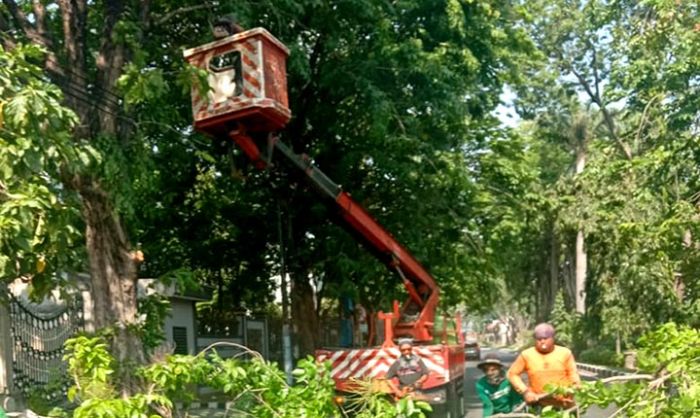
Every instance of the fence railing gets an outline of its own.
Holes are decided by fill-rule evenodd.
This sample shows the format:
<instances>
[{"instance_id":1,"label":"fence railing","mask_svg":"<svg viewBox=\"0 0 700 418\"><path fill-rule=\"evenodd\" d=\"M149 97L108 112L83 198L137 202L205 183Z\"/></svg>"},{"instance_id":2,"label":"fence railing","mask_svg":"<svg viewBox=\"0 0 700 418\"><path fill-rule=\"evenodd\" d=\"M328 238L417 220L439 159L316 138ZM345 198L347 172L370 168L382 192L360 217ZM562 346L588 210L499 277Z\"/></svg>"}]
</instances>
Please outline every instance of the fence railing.
<instances>
[{"instance_id":1,"label":"fence railing","mask_svg":"<svg viewBox=\"0 0 700 418\"><path fill-rule=\"evenodd\" d=\"M617 368L609 367L577 362L577 368L582 377L586 377L598 379L611 377L618 376L625 376L634 373L633 371Z\"/></svg>"},{"instance_id":2,"label":"fence railing","mask_svg":"<svg viewBox=\"0 0 700 418\"><path fill-rule=\"evenodd\" d=\"M9 293L9 302L10 328L12 352L12 371L14 386L26 397L33 396L32 392L39 388L44 388L51 384L51 390L46 390L41 394L48 402L64 395L68 387L66 372L66 364L63 360L65 341L83 329L83 305L80 297L76 297L74 301L58 307L54 310L49 312L43 312L30 303L26 302Z\"/></svg>"}]
</instances>

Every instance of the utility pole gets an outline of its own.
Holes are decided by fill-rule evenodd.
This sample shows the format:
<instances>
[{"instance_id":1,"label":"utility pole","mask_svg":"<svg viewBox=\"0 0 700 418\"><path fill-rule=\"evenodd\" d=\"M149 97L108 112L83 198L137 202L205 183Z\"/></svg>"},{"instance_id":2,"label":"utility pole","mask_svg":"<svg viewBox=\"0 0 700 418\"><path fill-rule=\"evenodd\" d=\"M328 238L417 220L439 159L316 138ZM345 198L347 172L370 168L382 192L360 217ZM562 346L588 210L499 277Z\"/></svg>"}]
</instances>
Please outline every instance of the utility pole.
<instances>
[{"instance_id":1,"label":"utility pole","mask_svg":"<svg viewBox=\"0 0 700 418\"><path fill-rule=\"evenodd\" d=\"M287 383L291 385L293 380L292 375L293 368L291 339L289 315L289 297L288 292L286 262L285 243L283 229L283 219L281 206L278 199L277 206L278 226L280 274L280 281L282 300L282 345L284 370L286 375Z\"/></svg>"}]
</instances>

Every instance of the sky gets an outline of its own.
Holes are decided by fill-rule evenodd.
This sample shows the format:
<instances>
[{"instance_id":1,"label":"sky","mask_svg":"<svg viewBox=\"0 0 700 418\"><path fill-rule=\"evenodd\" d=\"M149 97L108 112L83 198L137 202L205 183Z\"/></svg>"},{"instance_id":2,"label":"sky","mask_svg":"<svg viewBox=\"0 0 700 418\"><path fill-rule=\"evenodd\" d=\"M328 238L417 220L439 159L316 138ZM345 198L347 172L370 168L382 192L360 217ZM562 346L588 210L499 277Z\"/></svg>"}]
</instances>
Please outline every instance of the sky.
<instances>
[{"instance_id":1,"label":"sky","mask_svg":"<svg viewBox=\"0 0 700 418\"><path fill-rule=\"evenodd\" d=\"M516 96L514 92L505 84L503 91L500 96L500 100L501 102L494 111L494 113L504 126L513 128L519 123L520 119L517 114L514 107L513 102Z\"/></svg>"}]
</instances>

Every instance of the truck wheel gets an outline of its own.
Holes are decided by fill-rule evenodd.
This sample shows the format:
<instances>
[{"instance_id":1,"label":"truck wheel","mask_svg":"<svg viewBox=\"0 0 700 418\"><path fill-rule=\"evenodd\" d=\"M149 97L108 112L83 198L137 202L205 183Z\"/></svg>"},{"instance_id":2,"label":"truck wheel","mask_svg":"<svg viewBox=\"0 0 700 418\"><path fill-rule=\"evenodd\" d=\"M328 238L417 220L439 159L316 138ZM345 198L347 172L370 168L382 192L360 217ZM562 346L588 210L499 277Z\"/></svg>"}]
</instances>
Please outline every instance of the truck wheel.
<instances>
[{"instance_id":1,"label":"truck wheel","mask_svg":"<svg viewBox=\"0 0 700 418\"><path fill-rule=\"evenodd\" d=\"M447 397L446 401L447 411L447 417L452 418L460 418L464 417L460 413L461 396L457 392L457 382L453 381L449 385L447 389Z\"/></svg>"},{"instance_id":2,"label":"truck wheel","mask_svg":"<svg viewBox=\"0 0 700 418\"><path fill-rule=\"evenodd\" d=\"M464 381L462 377L454 382L454 396L453 400L455 415L458 418L463 418L465 414L465 410L464 389L463 385Z\"/></svg>"}]
</instances>

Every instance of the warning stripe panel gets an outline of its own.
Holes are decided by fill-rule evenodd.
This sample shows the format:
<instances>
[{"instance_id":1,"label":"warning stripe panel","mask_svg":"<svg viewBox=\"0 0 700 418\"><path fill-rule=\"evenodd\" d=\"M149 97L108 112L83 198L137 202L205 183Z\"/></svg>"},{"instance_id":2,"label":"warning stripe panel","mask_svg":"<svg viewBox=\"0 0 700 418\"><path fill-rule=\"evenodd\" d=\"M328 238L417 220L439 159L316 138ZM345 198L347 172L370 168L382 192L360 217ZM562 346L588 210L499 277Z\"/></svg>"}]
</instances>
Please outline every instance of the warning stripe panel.
<instances>
[{"instance_id":1,"label":"warning stripe panel","mask_svg":"<svg viewBox=\"0 0 700 418\"><path fill-rule=\"evenodd\" d=\"M352 362L342 372L338 371L338 378L343 379L347 378L351 375L355 375L355 371L364 364L365 364L369 361L376 356L376 352L368 350L363 350L357 358L357 360Z\"/></svg>"},{"instance_id":2,"label":"warning stripe panel","mask_svg":"<svg viewBox=\"0 0 700 418\"><path fill-rule=\"evenodd\" d=\"M388 349L350 350L341 350L333 353L330 358L325 360L330 360L332 365L332 376L336 379L341 379L371 377L375 377L383 375L388 369L398 358L400 354L396 348ZM416 348L415 353L420 356L430 371L442 375L446 375L446 370L444 366L444 359L440 353L435 353L427 349Z\"/></svg>"},{"instance_id":3,"label":"warning stripe panel","mask_svg":"<svg viewBox=\"0 0 700 418\"><path fill-rule=\"evenodd\" d=\"M359 378L374 374L375 375L380 372L385 373L388 369L396 360L392 357L384 355L386 353L379 353L368 361L358 362L357 367L352 374L349 374L341 378L355 377Z\"/></svg>"},{"instance_id":4,"label":"warning stripe panel","mask_svg":"<svg viewBox=\"0 0 700 418\"><path fill-rule=\"evenodd\" d=\"M243 75L243 79L258 90L259 91L261 87L261 83L260 82L256 76L257 75L256 73L244 72Z\"/></svg>"},{"instance_id":5,"label":"warning stripe panel","mask_svg":"<svg viewBox=\"0 0 700 418\"><path fill-rule=\"evenodd\" d=\"M240 45L251 53L255 54L257 51L256 45L252 42L254 42L252 39L248 41L240 44Z\"/></svg>"},{"instance_id":6,"label":"warning stripe panel","mask_svg":"<svg viewBox=\"0 0 700 418\"><path fill-rule=\"evenodd\" d=\"M243 94L244 96L252 99L258 97L256 93L256 92L249 90L246 85L243 90Z\"/></svg>"},{"instance_id":7,"label":"warning stripe panel","mask_svg":"<svg viewBox=\"0 0 700 418\"><path fill-rule=\"evenodd\" d=\"M246 54L241 54L243 63L244 64L248 67L253 70L257 70L259 68L258 67L257 63Z\"/></svg>"}]
</instances>

